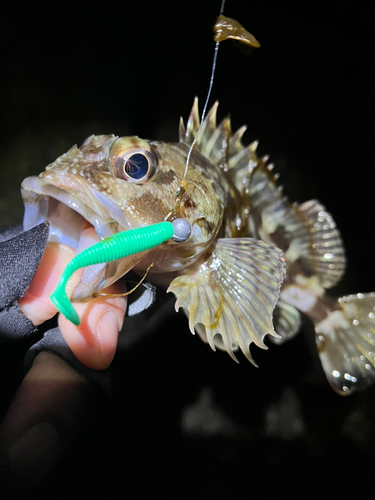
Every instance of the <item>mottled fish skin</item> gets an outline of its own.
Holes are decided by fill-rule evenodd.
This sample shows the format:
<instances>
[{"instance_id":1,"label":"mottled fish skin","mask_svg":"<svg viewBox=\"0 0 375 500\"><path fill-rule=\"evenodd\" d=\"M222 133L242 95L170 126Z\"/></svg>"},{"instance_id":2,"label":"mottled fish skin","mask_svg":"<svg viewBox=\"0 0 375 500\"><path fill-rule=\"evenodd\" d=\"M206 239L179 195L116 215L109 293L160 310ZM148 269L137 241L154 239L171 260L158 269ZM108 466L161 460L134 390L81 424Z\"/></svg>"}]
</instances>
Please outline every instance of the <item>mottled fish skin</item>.
<instances>
[{"instance_id":1,"label":"mottled fish skin","mask_svg":"<svg viewBox=\"0 0 375 500\"><path fill-rule=\"evenodd\" d=\"M111 169L111 161L118 138L107 135L89 137L79 149L75 146L47 167L39 176L25 179L22 185L22 192L26 210L24 222L25 229L33 226L40 220L48 217L52 223L54 218L50 201L48 209L46 201L55 198L79 213L95 227L99 236L104 237L125 230L145 226L163 221L176 203L176 193L181 184L185 168L188 146L182 143L172 144L161 142L144 141L136 137L130 138L130 147L136 148L146 143L157 159L157 171L152 181L142 184L129 183L116 176ZM213 240L221 227L225 208L231 204L226 185L220 178L220 172L198 153L194 151L191 157L186 179L186 188L179 209L179 215L189 221L193 230L193 237L185 244L178 245L172 241L163 245L155 256L153 272L164 272L182 269L194 262ZM106 272L105 283L106 287L134 266L134 256L123 261L117 272ZM80 299L85 295L89 297L105 285L102 279L95 284L90 283L90 289L84 290L80 286ZM52 227L50 239L54 240L54 231ZM107 270L114 267L108 263Z\"/></svg>"},{"instance_id":2,"label":"mottled fish skin","mask_svg":"<svg viewBox=\"0 0 375 500\"><path fill-rule=\"evenodd\" d=\"M158 170L152 182L140 185L125 182L110 171L111 147L115 146L117 138L110 136L93 136L86 140L81 149L74 147L48 167L39 177L49 183L69 192L73 195L92 196L88 205L94 204L95 210L110 222L117 220L120 230L148 225L164 220L176 200L176 191L180 187L185 166L188 147L184 144L169 144L161 142L149 142L151 148L158 160ZM228 203L228 196L216 169L198 153L194 152L191 159L186 180L187 186L181 209L181 215L199 225L203 241L212 239L221 224L223 209ZM122 221L111 217L105 206L101 204L104 198L123 211ZM135 136L132 142L136 149L139 140ZM27 189L25 180L22 188Z\"/></svg>"}]
</instances>

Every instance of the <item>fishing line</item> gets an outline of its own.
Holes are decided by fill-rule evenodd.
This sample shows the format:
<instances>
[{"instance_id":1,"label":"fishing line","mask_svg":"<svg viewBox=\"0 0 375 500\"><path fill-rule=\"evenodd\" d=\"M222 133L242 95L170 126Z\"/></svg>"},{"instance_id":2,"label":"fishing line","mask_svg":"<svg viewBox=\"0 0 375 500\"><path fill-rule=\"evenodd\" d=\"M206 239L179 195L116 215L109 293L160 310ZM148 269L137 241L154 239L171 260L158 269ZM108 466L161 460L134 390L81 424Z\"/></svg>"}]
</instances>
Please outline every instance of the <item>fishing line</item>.
<instances>
[{"instance_id":1,"label":"fishing line","mask_svg":"<svg viewBox=\"0 0 375 500\"><path fill-rule=\"evenodd\" d=\"M143 283L147 276L149 271L154 265L154 263L151 263L148 267L144 275L141 280L137 283L135 285L131 290L123 293L114 293L116 294L102 292L96 293L93 294L93 298L98 298L96 297L102 296L107 298L111 298L124 297L129 295L132 293Z\"/></svg>"},{"instance_id":2,"label":"fishing line","mask_svg":"<svg viewBox=\"0 0 375 500\"><path fill-rule=\"evenodd\" d=\"M192 143L188 152L184 173L182 181L185 180L187 173L189 163L191 154L194 147L201 131L206 112L208 104L210 98L213 85L216 67L218 53L219 47L220 42L218 40L215 45L213 62L209 87L205 103L201 117L200 125L197 133ZM221 8L220 11L220 15L224 14L223 13L225 4L225 0L222 0ZM183 181L181 186L183 187Z\"/></svg>"}]
</instances>

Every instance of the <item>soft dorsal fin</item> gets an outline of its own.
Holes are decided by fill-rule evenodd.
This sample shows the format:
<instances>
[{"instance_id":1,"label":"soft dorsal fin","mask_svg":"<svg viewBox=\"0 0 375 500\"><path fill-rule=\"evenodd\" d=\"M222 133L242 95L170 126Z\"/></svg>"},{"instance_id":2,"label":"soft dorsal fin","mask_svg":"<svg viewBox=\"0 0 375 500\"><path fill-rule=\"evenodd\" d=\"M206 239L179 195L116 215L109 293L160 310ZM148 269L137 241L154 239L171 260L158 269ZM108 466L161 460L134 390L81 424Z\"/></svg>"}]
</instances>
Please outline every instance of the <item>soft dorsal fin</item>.
<instances>
[{"instance_id":1,"label":"soft dorsal fin","mask_svg":"<svg viewBox=\"0 0 375 500\"><path fill-rule=\"evenodd\" d=\"M276 185L277 176L268 169L263 160L258 159L256 165L252 166L251 162L246 166L242 166L240 160L232 171L238 189L245 189L248 196L251 210L251 216L249 220L249 231L267 241L271 241L284 251L286 261L291 263L297 261L303 265L306 271L316 276L323 287L328 288L334 286L341 277L345 269L345 260L343 246L340 235L331 216L320 203L315 200L309 201L299 205L292 205L283 194L281 188Z\"/></svg>"}]
</instances>

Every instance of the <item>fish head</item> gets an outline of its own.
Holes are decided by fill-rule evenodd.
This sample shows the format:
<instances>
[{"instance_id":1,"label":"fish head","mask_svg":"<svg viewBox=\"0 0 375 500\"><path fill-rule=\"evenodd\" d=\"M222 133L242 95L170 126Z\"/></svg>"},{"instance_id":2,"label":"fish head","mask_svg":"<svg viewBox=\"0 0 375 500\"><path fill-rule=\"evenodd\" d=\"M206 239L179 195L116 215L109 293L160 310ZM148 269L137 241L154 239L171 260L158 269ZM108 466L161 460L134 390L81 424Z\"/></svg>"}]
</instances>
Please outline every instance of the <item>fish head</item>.
<instances>
[{"instance_id":1,"label":"fish head","mask_svg":"<svg viewBox=\"0 0 375 500\"><path fill-rule=\"evenodd\" d=\"M85 223L93 226L99 239L127 230L146 226L179 217L187 219L192 228L191 237L183 244L171 240L148 253L148 259L144 259L146 251L120 260L87 268L79 285L73 295L73 299L85 300L112 283L136 266L141 271L152 258L155 272L177 271L191 264L205 251L217 234L222 222L224 207L224 193L215 175L215 168L197 151L192 152L186 175L185 166L189 147L182 143L174 144L144 140L134 136L118 138L112 135L89 136L80 148L74 146L45 169L40 175L26 178L21 187L25 206L24 229L29 229L45 220L50 222L50 241L66 244L75 249L84 247L81 238Z\"/></svg>"}]
</instances>

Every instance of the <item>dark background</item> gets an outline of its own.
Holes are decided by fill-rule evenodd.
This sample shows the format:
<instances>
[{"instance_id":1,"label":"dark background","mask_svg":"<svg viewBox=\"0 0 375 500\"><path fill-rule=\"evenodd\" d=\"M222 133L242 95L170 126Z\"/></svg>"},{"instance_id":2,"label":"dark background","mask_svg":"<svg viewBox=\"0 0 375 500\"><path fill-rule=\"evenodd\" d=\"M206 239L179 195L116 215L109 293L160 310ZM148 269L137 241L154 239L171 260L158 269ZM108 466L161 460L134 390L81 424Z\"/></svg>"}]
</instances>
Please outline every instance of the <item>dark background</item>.
<instances>
[{"instance_id":1,"label":"dark background","mask_svg":"<svg viewBox=\"0 0 375 500\"><path fill-rule=\"evenodd\" d=\"M62 469L41 487L40 494L76 498L89 492L94 499L114 493L119 484L124 497L135 498L157 494L176 499L282 494L365 492L369 489L368 470L373 470L374 421L373 388L348 398L340 398L328 387L316 353L312 329L307 321L300 336L283 347L271 347L267 353L252 350L260 367L257 371L242 357L239 367L224 353L214 353L197 338L190 336L184 316L172 314L158 329L131 345L124 340L113 365L114 395L109 413L110 430L102 433L97 428L91 442L83 441L67 456ZM209 82L214 47L211 29L220 8L219 1L193 2L109 3L92 8L45 3L14 6L1 20L1 142L0 225L10 225L23 220L19 186L25 176L39 173L48 163L90 134L111 133L177 141L179 116L187 118L194 96L198 94L202 108ZM218 98L220 120L230 111L234 129L247 122L246 143L259 138L261 154L269 153L291 202L318 198L334 216L347 247L348 273L333 293L338 295L375 290L374 253L373 95L374 9L370 2L331 2L320 8L309 2L251 2L228 0L224 13L239 20L263 45L247 57L228 42L221 44L211 103ZM19 380L8 373L4 400L6 404Z\"/></svg>"}]
</instances>

